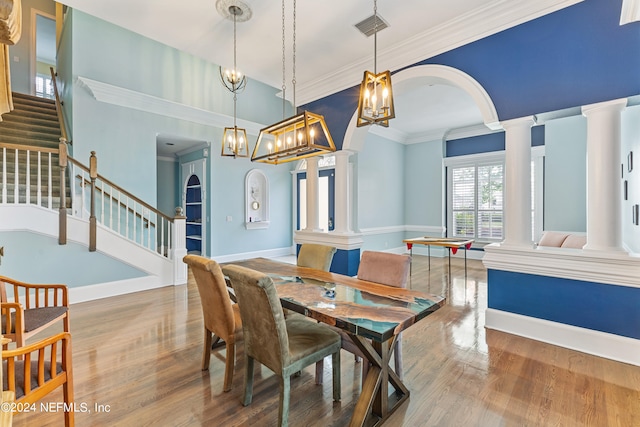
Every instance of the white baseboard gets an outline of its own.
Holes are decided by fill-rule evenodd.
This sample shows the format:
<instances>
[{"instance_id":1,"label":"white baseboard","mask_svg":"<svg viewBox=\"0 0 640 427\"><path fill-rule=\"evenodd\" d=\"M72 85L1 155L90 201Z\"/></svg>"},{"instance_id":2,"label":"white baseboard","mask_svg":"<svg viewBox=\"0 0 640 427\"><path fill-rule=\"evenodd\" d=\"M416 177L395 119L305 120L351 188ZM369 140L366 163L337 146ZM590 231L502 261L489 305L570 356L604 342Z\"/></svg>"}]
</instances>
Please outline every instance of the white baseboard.
<instances>
[{"instance_id":1,"label":"white baseboard","mask_svg":"<svg viewBox=\"0 0 640 427\"><path fill-rule=\"evenodd\" d=\"M170 283L161 283L160 277L154 276L145 276L139 278L129 279L118 281L71 288L68 288L70 304L78 303L120 295L147 290L159 288L173 285Z\"/></svg>"},{"instance_id":2,"label":"white baseboard","mask_svg":"<svg viewBox=\"0 0 640 427\"><path fill-rule=\"evenodd\" d=\"M640 340L569 325L488 308L485 314L485 326L489 329L493 329L567 348L609 359L640 366Z\"/></svg>"}]
</instances>

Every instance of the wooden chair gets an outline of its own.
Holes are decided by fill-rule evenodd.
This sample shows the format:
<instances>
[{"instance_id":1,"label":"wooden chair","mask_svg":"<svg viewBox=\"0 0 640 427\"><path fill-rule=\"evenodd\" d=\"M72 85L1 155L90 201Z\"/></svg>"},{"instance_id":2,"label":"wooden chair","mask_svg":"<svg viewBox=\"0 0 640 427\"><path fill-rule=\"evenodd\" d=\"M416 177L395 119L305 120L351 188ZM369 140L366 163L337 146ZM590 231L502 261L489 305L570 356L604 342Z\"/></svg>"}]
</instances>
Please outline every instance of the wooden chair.
<instances>
[{"instance_id":1,"label":"wooden chair","mask_svg":"<svg viewBox=\"0 0 640 427\"><path fill-rule=\"evenodd\" d=\"M36 402L60 386L63 387L64 410L65 426L70 427L74 426L74 405L72 365L71 336L68 332L63 332L32 344L10 350L2 350L3 370L3 389L11 391L15 393L16 404L28 404Z\"/></svg>"},{"instance_id":2,"label":"wooden chair","mask_svg":"<svg viewBox=\"0 0 640 427\"><path fill-rule=\"evenodd\" d=\"M67 286L60 284L31 284L18 281L4 276L0 276L0 303L2 318L2 334L5 338L9 338L19 347L24 346L28 338L62 319L65 333L70 331L68 295Z\"/></svg>"},{"instance_id":3,"label":"wooden chair","mask_svg":"<svg viewBox=\"0 0 640 427\"><path fill-rule=\"evenodd\" d=\"M337 249L335 247L317 244L307 243L301 245L297 258L297 265L303 267L307 267L325 271L329 271L331 266L332 261Z\"/></svg>"},{"instance_id":4,"label":"wooden chair","mask_svg":"<svg viewBox=\"0 0 640 427\"><path fill-rule=\"evenodd\" d=\"M359 265L357 277L360 279L389 286L405 288L408 280L411 261L411 257L406 254L396 254L384 252L364 251ZM401 333L398 337L393 350L394 356L395 371L399 378L403 379L402 345ZM354 354L359 359L364 357L361 351L344 331L340 331L342 339L342 348ZM366 378L368 367L368 363L363 363L362 381Z\"/></svg>"},{"instance_id":5,"label":"wooden chair","mask_svg":"<svg viewBox=\"0 0 640 427\"><path fill-rule=\"evenodd\" d=\"M182 259L189 267L193 275L198 288L204 317L204 345L202 361L202 370L208 370L212 346L221 339L225 342L226 350L225 373L223 391L228 392L232 387L235 359L235 346L242 329L240 314L237 304L232 304L224 276L217 262L201 256L193 255L187 255Z\"/></svg>"},{"instance_id":6,"label":"wooden chair","mask_svg":"<svg viewBox=\"0 0 640 427\"><path fill-rule=\"evenodd\" d=\"M280 393L279 426L288 426L288 417L290 393L290 377L303 368L321 360L332 354L333 376L333 397L335 401L340 401L340 335L323 325L303 319L298 316L291 316L286 319L273 282L270 277L257 271L234 265L223 266L224 273L229 277L237 296L243 323L246 366L243 406L251 404L252 397L254 370L254 359L266 366L280 377Z\"/></svg>"}]
</instances>

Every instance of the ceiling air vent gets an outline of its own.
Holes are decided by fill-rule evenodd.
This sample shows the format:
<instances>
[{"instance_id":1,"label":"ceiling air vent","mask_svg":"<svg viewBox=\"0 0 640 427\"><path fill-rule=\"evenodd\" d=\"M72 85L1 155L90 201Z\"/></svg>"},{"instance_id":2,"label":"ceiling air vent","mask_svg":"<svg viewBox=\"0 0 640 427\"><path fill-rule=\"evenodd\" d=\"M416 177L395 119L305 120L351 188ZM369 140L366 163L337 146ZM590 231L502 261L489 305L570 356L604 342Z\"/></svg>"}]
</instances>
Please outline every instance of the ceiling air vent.
<instances>
[{"instance_id":1,"label":"ceiling air vent","mask_svg":"<svg viewBox=\"0 0 640 427\"><path fill-rule=\"evenodd\" d=\"M374 33L375 28L374 15L371 16L356 24L355 25L356 28L367 37L372 36ZM376 20L377 18L377 31L379 32L389 26L387 22L378 14Z\"/></svg>"}]
</instances>

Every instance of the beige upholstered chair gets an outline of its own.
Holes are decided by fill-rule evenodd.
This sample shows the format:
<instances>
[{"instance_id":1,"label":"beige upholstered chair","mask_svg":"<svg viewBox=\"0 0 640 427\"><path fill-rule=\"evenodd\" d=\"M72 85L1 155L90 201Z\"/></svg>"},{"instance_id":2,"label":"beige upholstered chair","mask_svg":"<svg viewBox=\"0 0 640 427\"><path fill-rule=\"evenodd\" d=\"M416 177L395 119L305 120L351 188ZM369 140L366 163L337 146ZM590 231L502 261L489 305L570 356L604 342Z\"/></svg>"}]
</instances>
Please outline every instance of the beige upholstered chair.
<instances>
[{"instance_id":1,"label":"beige upholstered chair","mask_svg":"<svg viewBox=\"0 0 640 427\"><path fill-rule=\"evenodd\" d=\"M243 405L247 406L251 403L255 360L269 368L280 377L280 393L279 426L288 426L288 418L290 391L290 379L291 375L329 355L332 355L333 375L333 396L335 401L340 401L340 335L323 325L308 321L298 316L291 316L285 319L282 307L272 280L265 274L236 265L223 266L224 273L229 277L237 296L243 323L246 365Z\"/></svg>"},{"instance_id":2,"label":"beige upholstered chair","mask_svg":"<svg viewBox=\"0 0 640 427\"><path fill-rule=\"evenodd\" d=\"M334 247L323 245L307 243L301 245L297 258L297 265L303 267L307 267L325 271L329 271L334 255L336 252L336 248Z\"/></svg>"},{"instance_id":3,"label":"beige upholstered chair","mask_svg":"<svg viewBox=\"0 0 640 427\"><path fill-rule=\"evenodd\" d=\"M227 288L225 279L220 267L216 261L198 255L187 255L182 259L189 267L197 285L201 301L204 321L204 345L202 363L202 370L208 370L212 346L220 339L224 340L226 347L226 358L223 391L228 392L232 387L235 359L235 346L240 334L242 326L238 305L232 303Z\"/></svg>"},{"instance_id":4,"label":"beige upholstered chair","mask_svg":"<svg viewBox=\"0 0 640 427\"><path fill-rule=\"evenodd\" d=\"M65 332L70 332L69 311L67 287L61 284L31 284L18 281L4 276L0 276L0 296L2 319L2 334L5 338L9 338L19 347L24 346L27 338L41 331L59 320L63 320L63 327Z\"/></svg>"},{"instance_id":5,"label":"beige upholstered chair","mask_svg":"<svg viewBox=\"0 0 640 427\"><path fill-rule=\"evenodd\" d=\"M370 251L364 251L361 257L357 277L360 279L385 285L403 288L407 287L411 258L409 255ZM394 349L394 355L395 371L399 378L403 379L402 350L402 338L400 333L397 339ZM354 354L358 357L362 358L363 354L347 334L342 331L342 347L346 350ZM366 375L369 365L363 362L363 382Z\"/></svg>"},{"instance_id":6,"label":"beige upholstered chair","mask_svg":"<svg viewBox=\"0 0 640 427\"><path fill-rule=\"evenodd\" d=\"M34 403L62 385L64 404L71 409L74 401L73 387L71 337L69 333L63 332L38 342L14 349L2 351L3 370L2 374L3 382L3 390L9 390L15 392L16 405ZM74 426L74 410L64 411L65 426L70 427Z\"/></svg>"}]
</instances>

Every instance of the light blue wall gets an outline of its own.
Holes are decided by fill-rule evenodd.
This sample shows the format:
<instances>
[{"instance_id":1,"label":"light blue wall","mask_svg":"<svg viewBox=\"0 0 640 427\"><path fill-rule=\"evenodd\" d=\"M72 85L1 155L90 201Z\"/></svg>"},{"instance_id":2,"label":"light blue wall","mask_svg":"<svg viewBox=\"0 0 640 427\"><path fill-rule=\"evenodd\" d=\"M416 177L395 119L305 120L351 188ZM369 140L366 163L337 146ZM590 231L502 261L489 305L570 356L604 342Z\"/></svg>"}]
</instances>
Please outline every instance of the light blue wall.
<instances>
[{"instance_id":1,"label":"light blue wall","mask_svg":"<svg viewBox=\"0 0 640 427\"><path fill-rule=\"evenodd\" d=\"M622 139L621 152L622 158L621 162L624 166L623 181L628 180L628 200L622 200L622 233L624 245L630 250L635 253L640 253L640 226L632 225L632 206L636 204L640 204L640 105L627 108L622 114L622 130L621 135ZM633 170L628 173L627 162L627 155L632 151L633 153Z\"/></svg>"},{"instance_id":2,"label":"light blue wall","mask_svg":"<svg viewBox=\"0 0 640 427\"><path fill-rule=\"evenodd\" d=\"M181 205L181 201L178 197L178 193L176 190L176 184L180 179L178 168L178 163L174 160L158 159L157 164L157 208L163 213L171 217L174 216L176 207Z\"/></svg>"},{"instance_id":3,"label":"light blue wall","mask_svg":"<svg viewBox=\"0 0 640 427\"><path fill-rule=\"evenodd\" d=\"M197 108L224 114L233 115L232 95L220 84L216 65L149 39L73 9L73 54L72 79L83 77ZM97 152L99 173L130 191L148 203L156 205L156 134L161 133L210 142L215 147L222 136L223 129L99 102L94 99L86 89L74 82L73 106L74 140L74 156L85 164L92 149ZM275 96L278 90L255 81L249 81L247 88L239 98L237 117L261 123L272 123L282 119L281 101Z\"/></svg>"},{"instance_id":4,"label":"light blue wall","mask_svg":"<svg viewBox=\"0 0 640 427\"><path fill-rule=\"evenodd\" d=\"M404 158L405 146L370 133L366 137L363 149L357 155L357 227L361 229L404 225Z\"/></svg>"},{"instance_id":5,"label":"light blue wall","mask_svg":"<svg viewBox=\"0 0 640 427\"><path fill-rule=\"evenodd\" d=\"M586 232L586 118L582 116L575 116L561 119L552 120L545 123L545 177L544 200L544 230Z\"/></svg>"},{"instance_id":6,"label":"light blue wall","mask_svg":"<svg viewBox=\"0 0 640 427\"><path fill-rule=\"evenodd\" d=\"M404 175L404 189L405 223L409 225L432 226L441 226L445 225L444 212L444 175L442 162L443 158L442 140L407 145L405 150L403 171Z\"/></svg>"},{"instance_id":7,"label":"light blue wall","mask_svg":"<svg viewBox=\"0 0 640 427\"><path fill-rule=\"evenodd\" d=\"M21 231L0 232L0 240L5 248L5 255L0 266L0 274L16 278L21 281L33 283L62 283L70 287L76 287L128 279L146 276L144 272L98 252L89 252L87 247L71 242L64 245L59 245L57 239L39 234Z\"/></svg>"},{"instance_id":8,"label":"light blue wall","mask_svg":"<svg viewBox=\"0 0 640 427\"><path fill-rule=\"evenodd\" d=\"M31 94L30 78L31 74L30 70L32 35L34 36L34 30L31 25L32 13L34 9L44 13L55 16L55 3L50 0L22 0L22 32L21 37L17 44L9 47L9 52L11 72L11 83L12 91L27 94ZM15 61L16 56L19 61Z\"/></svg>"}]
</instances>

